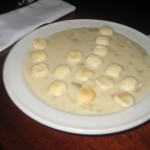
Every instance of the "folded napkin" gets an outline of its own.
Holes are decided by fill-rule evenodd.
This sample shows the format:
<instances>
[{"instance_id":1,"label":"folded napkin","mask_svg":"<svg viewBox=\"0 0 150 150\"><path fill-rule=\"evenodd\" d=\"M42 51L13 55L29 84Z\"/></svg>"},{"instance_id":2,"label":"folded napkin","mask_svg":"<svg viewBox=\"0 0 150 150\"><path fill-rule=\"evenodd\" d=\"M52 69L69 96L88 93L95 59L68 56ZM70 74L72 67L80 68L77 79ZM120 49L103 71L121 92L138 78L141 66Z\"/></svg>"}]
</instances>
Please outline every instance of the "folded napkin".
<instances>
[{"instance_id":1,"label":"folded napkin","mask_svg":"<svg viewBox=\"0 0 150 150\"><path fill-rule=\"evenodd\" d=\"M38 0L38 1L30 5L13 11L0 15L0 52L2 51L14 43L28 33L40 26L46 23L50 23L67 14L75 10L75 6L61 0Z\"/></svg>"}]
</instances>

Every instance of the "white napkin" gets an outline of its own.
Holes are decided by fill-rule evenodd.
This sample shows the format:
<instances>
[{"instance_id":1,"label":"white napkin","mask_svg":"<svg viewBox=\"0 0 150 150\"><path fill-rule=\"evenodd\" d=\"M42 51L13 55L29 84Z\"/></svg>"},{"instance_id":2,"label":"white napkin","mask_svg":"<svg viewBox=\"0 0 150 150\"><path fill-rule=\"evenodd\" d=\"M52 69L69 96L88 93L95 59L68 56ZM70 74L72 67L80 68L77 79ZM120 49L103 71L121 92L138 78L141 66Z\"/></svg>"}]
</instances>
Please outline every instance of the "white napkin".
<instances>
[{"instance_id":1,"label":"white napkin","mask_svg":"<svg viewBox=\"0 0 150 150\"><path fill-rule=\"evenodd\" d=\"M50 23L67 14L75 10L75 6L61 0L40 0L30 5L13 11L0 15L0 52L8 47L14 43L28 33L40 26L46 23Z\"/></svg>"}]
</instances>

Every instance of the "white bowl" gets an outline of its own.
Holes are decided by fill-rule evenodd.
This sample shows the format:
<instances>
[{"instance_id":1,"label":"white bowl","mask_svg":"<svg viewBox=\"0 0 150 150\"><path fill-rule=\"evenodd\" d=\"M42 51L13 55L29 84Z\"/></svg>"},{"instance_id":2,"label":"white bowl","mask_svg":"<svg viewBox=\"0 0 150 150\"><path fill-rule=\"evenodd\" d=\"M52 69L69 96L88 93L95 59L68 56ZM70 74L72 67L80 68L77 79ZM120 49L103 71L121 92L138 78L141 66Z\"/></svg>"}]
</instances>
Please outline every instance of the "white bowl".
<instances>
[{"instance_id":1,"label":"white bowl","mask_svg":"<svg viewBox=\"0 0 150 150\"><path fill-rule=\"evenodd\" d=\"M63 131L79 134L86 134L90 135L105 134L113 133L123 131L132 128L145 122L150 119L150 95L148 95L136 105L124 111L107 115L99 115L91 116L77 115L64 112L60 111L49 106L45 104L35 97L28 87L26 85L23 75L23 63L25 55L27 51L31 46L33 40L37 37L42 37L44 38L54 33L68 29L82 27L100 27L106 25L110 26L116 31L120 33L134 41L140 44L145 49L149 50L150 45L150 41L148 37L141 33L129 27L119 24L111 22L98 20L86 20L70 20L59 22L54 23L40 28L34 31L26 36L17 43L10 52L6 60L4 65L3 76L4 83L7 91L11 99L22 111L33 119L47 126Z\"/></svg>"}]
</instances>

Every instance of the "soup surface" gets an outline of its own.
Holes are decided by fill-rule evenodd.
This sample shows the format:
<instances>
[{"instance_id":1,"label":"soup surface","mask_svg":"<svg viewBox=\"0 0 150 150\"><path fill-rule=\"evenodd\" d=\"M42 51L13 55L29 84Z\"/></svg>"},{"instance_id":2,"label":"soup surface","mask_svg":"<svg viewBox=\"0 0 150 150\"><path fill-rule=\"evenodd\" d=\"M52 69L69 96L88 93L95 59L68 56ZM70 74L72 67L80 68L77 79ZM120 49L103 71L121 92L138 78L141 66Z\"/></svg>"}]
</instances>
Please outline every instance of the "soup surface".
<instances>
[{"instance_id":1,"label":"soup surface","mask_svg":"<svg viewBox=\"0 0 150 150\"><path fill-rule=\"evenodd\" d=\"M33 47L29 50L25 59L24 70L25 79L28 86L39 99L50 106L63 111L83 115L93 115L113 113L118 111L122 111L136 104L149 92L150 86L150 56L141 46L122 35L116 32L111 27L105 26L100 28L80 28L72 29L57 33L44 39L38 37L33 42Z\"/></svg>"}]
</instances>

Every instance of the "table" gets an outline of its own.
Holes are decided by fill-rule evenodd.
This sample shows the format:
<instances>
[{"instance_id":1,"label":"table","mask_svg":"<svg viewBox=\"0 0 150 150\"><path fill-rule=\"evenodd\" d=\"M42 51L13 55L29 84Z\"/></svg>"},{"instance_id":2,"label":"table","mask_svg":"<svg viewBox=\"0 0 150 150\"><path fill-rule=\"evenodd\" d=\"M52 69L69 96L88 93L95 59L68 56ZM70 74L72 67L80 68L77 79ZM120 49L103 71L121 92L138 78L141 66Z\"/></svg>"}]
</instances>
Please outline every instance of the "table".
<instances>
[{"instance_id":1,"label":"table","mask_svg":"<svg viewBox=\"0 0 150 150\"><path fill-rule=\"evenodd\" d=\"M130 130L114 134L90 136L73 134L60 131L47 127L33 120L17 108L8 96L3 83L2 75L4 62L6 57L12 46L0 53L0 150L63 150L150 150L150 120L143 124ZM95 19L106 20L120 23L131 27L136 29L145 34L150 34L150 27L149 12L148 8L150 8L148 1L144 0L133 5L126 5L130 3L126 2L115 2L114 6L112 2L100 2L99 4L97 0L78 1L80 0L65 0L71 3L77 7L76 11L65 16L56 21L71 19ZM141 8L145 8L144 10Z\"/></svg>"}]
</instances>

